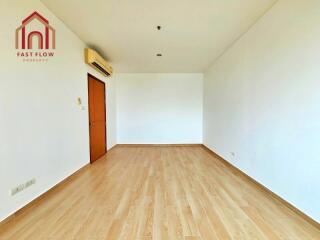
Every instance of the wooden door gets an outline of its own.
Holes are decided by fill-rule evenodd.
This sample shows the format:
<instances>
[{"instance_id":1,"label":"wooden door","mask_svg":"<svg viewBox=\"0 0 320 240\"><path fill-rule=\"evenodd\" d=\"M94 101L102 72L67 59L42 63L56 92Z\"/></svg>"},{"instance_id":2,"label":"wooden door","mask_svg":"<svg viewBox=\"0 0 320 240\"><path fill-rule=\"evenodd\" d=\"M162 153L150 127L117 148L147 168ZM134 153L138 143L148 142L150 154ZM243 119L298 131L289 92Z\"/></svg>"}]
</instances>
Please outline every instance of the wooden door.
<instances>
[{"instance_id":1,"label":"wooden door","mask_svg":"<svg viewBox=\"0 0 320 240\"><path fill-rule=\"evenodd\" d=\"M91 164L98 159L106 153L106 118L105 87L105 83L88 74L88 81L89 117L90 141L90 158Z\"/></svg>"}]
</instances>

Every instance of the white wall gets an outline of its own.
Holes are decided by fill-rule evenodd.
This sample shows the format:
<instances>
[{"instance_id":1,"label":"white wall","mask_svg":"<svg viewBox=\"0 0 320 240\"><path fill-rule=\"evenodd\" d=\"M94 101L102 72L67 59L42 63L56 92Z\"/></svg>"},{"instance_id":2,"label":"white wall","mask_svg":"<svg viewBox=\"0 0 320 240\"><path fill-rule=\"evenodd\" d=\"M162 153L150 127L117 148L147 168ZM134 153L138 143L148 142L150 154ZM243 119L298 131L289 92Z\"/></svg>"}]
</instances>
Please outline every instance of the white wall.
<instances>
[{"instance_id":1,"label":"white wall","mask_svg":"<svg viewBox=\"0 0 320 240\"><path fill-rule=\"evenodd\" d=\"M193 143L202 143L202 88L203 74L116 74L117 88L117 97L118 143L127 144L170 144Z\"/></svg>"},{"instance_id":2,"label":"white wall","mask_svg":"<svg viewBox=\"0 0 320 240\"><path fill-rule=\"evenodd\" d=\"M106 83L106 107L107 135L107 149L111 148L117 144L117 113L116 94L116 78L112 76L111 78L107 78L107 79L101 76L99 78L99 76L95 71L93 75L94 75ZM91 69L90 72L94 72Z\"/></svg>"},{"instance_id":3,"label":"white wall","mask_svg":"<svg viewBox=\"0 0 320 240\"><path fill-rule=\"evenodd\" d=\"M320 94L320 26L320 0L280 0L256 25L237 42L204 74L204 143L210 148L255 179L315 219L320 221ZM235 157L230 153L235 152Z\"/></svg>"},{"instance_id":4,"label":"white wall","mask_svg":"<svg viewBox=\"0 0 320 240\"><path fill-rule=\"evenodd\" d=\"M0 23L0 50L1 54L0 63L0 163L0 221L26 204L89 162L89 149L87 99L87 72L89 71L101 79L106 80L84 64L83 55L84 43L80 40L37 0L24 1L16 0L1 0L0 5L0 13L2 21ZM57 47L54 58L45 63L27 63L17 59L14 41L14 30L19 26L22 19L36 10L45 15L57 31ZM116 143L115 90L114 80L107 80L108 148ZM35 177L37 183L13 197L10 196L10 189ZM77 97L81 97L84 104L85 110L77 106Z\"/></svg>"}]
</instances>

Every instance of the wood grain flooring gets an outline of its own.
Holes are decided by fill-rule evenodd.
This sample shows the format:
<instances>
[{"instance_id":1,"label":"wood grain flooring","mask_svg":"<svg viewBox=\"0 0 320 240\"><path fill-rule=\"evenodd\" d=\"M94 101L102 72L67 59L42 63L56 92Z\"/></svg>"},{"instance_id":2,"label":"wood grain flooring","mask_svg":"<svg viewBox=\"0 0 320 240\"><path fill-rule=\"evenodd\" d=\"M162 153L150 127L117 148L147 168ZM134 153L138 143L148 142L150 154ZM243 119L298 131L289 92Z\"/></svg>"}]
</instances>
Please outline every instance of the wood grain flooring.
<instances>
[{"instance_id":1,"label":"wood grain flooring","mask_svg":"<svg viewBox=\"0 0 320 240\"><path fill-rule=\"evenodd\" d=\"M226 240L231 239L238 240L273 239L296 240L320 239L320 231L289 209L285 205L240 176L231 171L221 162L201 147L131 147L121 146L112 150L104 157L80 172L47 194L36 203L19 213L0 227L0 240L12 240L28 239L33 240L98 240L102 239L139 240L177 240L181 239L190 240Z\"/></svg>"}]
</instances>

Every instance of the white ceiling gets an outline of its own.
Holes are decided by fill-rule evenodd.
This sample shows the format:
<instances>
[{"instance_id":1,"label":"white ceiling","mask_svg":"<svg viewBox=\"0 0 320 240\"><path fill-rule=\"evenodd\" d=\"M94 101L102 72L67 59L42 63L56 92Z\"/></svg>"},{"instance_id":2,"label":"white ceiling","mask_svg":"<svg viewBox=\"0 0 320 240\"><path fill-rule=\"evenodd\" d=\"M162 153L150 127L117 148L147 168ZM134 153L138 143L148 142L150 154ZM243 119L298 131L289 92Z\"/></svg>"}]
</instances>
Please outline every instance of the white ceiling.
<instances>
[{"instance_id":1,"label":"white ceiling","mask_svg":"<svg viewBox=\"0 0 320 240\"><path fill-rule=\"evenodd\" d=\"M96 49L111 62L116 72L202 72L240 36L254 24L272 5L277 0L150 0L41 0L51 10L85 42ZM162 30L158 31L156 26L161 24ZM156 53L162 53L163 57L156 57Z\"/></svg>"}]
</instances>

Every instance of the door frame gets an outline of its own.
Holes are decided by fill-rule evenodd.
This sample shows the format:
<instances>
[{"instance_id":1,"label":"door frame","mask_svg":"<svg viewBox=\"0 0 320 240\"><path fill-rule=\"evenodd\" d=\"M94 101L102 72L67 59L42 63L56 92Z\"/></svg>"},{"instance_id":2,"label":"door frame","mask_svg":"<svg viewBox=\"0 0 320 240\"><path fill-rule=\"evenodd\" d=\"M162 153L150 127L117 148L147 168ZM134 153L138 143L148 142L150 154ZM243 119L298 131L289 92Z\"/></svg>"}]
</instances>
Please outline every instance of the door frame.
<instances>
[{"instance_id":1,"label":"door frame","mask_svg":"<svg viewBox=\"0 0 320 240\"><path fill-rule=\"evenodd\" d=\"M104 150L105 148L104 154L108 153L107 152L107 117L106 100L106 83L99 79L93 75L89 73L87 73L87 81L88 99L88 117L89 135L89 146L90 162L91 164L95 162L93 160L91 157L91 145L90 138L91 140L90 125L90 111L89 88L89 79L90 77L97 81L98 81L104 85L104 101L105 119L105 145Z\"/></svg>"}]
</instances>

